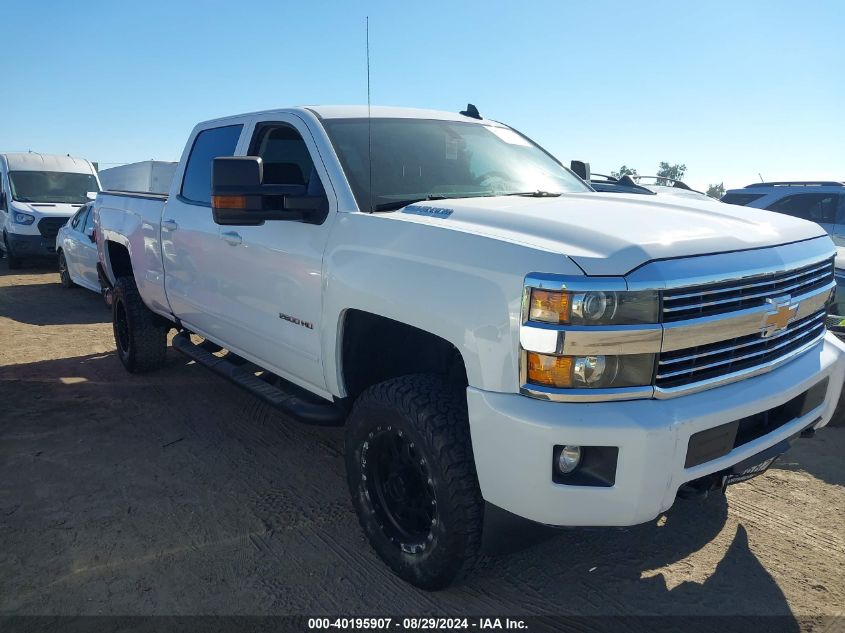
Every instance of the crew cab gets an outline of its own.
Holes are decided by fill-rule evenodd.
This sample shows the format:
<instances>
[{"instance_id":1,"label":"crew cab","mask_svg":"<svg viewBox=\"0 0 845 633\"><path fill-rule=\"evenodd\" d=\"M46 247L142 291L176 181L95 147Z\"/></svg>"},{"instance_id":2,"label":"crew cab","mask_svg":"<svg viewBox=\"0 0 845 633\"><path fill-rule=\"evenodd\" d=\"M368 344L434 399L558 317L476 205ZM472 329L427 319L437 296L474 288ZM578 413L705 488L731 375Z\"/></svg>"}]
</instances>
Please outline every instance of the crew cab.
<instances>
[{"instance_id":1,"label":"crew cab","mask_svg":"<svg viewBox=\"0 0 845 633\"><path fill-rule=\"evenodd\" d=\"M2 234L0 244L10 269L19 268L24 258L51 259L56 257L55 243L58 231L78 210L82 205L91 200L101 188L94 165L88 160L69 156L29 152L0 154L0 227Z\"/></svg>"},{"instance_id":2,"label":"crew cab","mask_svg":"<svg viewBox=\"0 0 845 633\"><path fill-rule=\"evenodd\" d=\"M168 330L176 329L172 347L303 422L346 425L345 461L352 501L370 545L399 576L427 590L444 587L471 570L494 512L553 526L627 526L652 520L682 496L696 496L762 473L796 436L808 436L830 420L845 377L845 347L824 328L834 285L834 244L815 223L765 211L670 197L598 193L522 133L469 110L462 114L413 109L322 106L290 108L201 122L190 135L168 196L103 192L95 200L100 275L111 293L117 355L129 372L153 371L164 363Z\"/></svg>"}]
</instances>

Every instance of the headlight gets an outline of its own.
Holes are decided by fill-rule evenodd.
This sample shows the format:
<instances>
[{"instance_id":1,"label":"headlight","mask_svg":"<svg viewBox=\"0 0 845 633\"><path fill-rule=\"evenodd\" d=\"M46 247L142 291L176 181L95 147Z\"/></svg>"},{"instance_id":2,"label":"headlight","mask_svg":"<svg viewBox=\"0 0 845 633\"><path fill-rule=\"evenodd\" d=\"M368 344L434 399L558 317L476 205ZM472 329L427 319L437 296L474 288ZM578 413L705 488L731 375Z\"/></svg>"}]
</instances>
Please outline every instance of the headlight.
<instances>
[{"instance_id":1,"label":"headlight","mask_svg":"<svg viewBox=\"0 0 845 633\"><path fill-rule=\"evenodd\" d=\"M563 356L550 355L533 352L526 352L527 382L531 384L556 388L611 388L641 386L646 386L652 383L655 358L654 354Z\"/></svg>"},{"instance_id":2,"label":"headlight","mask_svg":"<svg viewBox=\"0 0 845 633\"><path fill-rule=\"evenodd\" d=\"M649 324L658 322L659 301L656 291L595 291L577 292L544 290L533 288L530 292L528 320L557 324L586 325L608 325Z\"/></svg>"},{"instance_id":3,"label":"headlight","mask_svg":"<svg viewBox=\"0 0 845 633\"><path fill-rule=\"evenodd\" d=\"M13 222L24 225L30 225L34 222L35 218L34 216L23 212L16 211L13 215Z\"/></svg>"}]
</instances>

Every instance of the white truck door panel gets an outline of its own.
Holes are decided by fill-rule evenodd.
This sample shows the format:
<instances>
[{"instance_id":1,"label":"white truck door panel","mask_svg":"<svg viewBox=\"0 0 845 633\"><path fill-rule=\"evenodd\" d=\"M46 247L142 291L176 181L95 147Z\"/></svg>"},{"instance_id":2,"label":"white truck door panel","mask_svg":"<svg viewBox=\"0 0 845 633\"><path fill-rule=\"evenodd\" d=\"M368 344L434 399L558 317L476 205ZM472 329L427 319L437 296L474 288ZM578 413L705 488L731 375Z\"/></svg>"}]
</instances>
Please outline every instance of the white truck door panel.
<instances>
[{"instance_id":1,"label":"white truck door panel","mask_svg":"<svg viewBox=\"0 0 845 633\"><path fill-rule=\"evenodd\" d=\"M161 219L161 239L167 299L174 314L186 324L206 333L219 337L223 335L219 314L218 275L224 263L219 260L219 239L220 227L214 223L210 204L211 190L211 167L214 157L235 155L243 124L229 125L221 127L209 127L196 133L182 162L185 170L177 175Z\"/></svg>"},{"instance_id":2,"label":"white truck door panel","mask_svg":"<svg viewBox=\"0 0 845 633\"><path fill-rule=\"evenodd\" d=\"M219 295L223 319L230 325L223 338L233 347L254 358L267 368L303 386L324 391L325 380L322 368L320 339L321 315L322 259L330 228L335 218L336 201L329 186L328 217L322 225L285 221L268 221L260 226L222 226L218 247ZM293 115L281 115L270 121L255 121L244 154L261 156L264 160L264 181L276 184L303 184L317 191L328 178L310 132L302 120Z\"/></svg>"}]
</instances>

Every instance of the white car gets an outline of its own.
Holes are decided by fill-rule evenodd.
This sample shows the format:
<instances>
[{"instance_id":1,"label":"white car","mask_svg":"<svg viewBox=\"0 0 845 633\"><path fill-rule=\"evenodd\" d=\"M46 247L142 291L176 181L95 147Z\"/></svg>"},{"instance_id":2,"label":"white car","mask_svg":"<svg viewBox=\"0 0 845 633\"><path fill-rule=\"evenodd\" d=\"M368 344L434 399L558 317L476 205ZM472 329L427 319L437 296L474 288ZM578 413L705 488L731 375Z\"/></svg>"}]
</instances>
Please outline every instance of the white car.
<instances>
[{"instance_id":1,"label":"white car","mask_svg":"<svg viewBox=\"0 0 845 633\"><path fill-rule=\"evenodd\" d=\"M672 506L678 496L697 496L762 473L797 435L811 435L830 420L845 379L845 345L825 330L826 309L834 287L834 245L821 227L809 221L763 211L670 196L597 193L527 137L468 108L468 115L397 108L312 106L233 116L199 124L189 138L168 196L102 192L94 205L102 279L110 286L117 356L129 372L152 371L165 363L170 328L173 348L305 423L346 425L345 460L352 503L372 547L399 576L424 589L442 588L472 568L495 507L531 521L556 526L625 526L648 522ZM190 337L199 335L228 353L214 355ZM316 485L329 485L316 471L305 476Z\"/></svg>"},{"instance_id":2,"label":"white car","mask_svg":"<svg viewBox=\"0 0 845 633\"><path fill-rule=\"evenodd\" d=\"M94 215L91 211L93 204L89 203L80 208L74 216L58 230L55 244L58 260L58 266L62 285L66 288L71 288L77 285L99 293L101 289L97 271L98 256L97 251L94 221Z\"/></svg>"}]
</instances>

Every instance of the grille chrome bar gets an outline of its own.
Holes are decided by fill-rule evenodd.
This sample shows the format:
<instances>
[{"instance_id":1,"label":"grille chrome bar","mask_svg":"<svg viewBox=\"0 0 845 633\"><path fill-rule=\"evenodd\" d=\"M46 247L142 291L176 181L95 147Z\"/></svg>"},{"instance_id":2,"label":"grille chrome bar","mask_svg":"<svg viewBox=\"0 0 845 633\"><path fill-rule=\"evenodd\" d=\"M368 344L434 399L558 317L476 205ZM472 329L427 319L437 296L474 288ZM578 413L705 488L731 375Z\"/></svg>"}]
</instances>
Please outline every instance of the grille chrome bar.
<instances>
[{"instance_id":1,"label":"grille chrome bar","mask_svg":"<svg viewBox=\"0 0 845 633\"><path fill-rule=\"evenodd\" d=\"M752 288L771 284L772 280L765 280L752 283L718 289L707 290L705 289L683 294L677 294L673 293L671 298L674 300L694 297L707 294L713 294ZM806 271L780 278L779 281L788 281L805 275L822 271L827 272L826 270L829 266L829 261L825 260L824 262L820 262L816 267Z\"/></svg>"},{"instance_id":2,"label":"grille chrome bar","mask_svg":"<svg viewBox=\"0 0 845 633\"><path fill-rule=\"evenodd\" d=\"M743 336L733 340L745 342L735 343L729 341L723 345L719 343L696 348L703 351L683 356L675 357L673 353L664 353L659 362L659 366L665 366L685 362L734 350L757 345L767 341L769 342L793 335L796 330L819 326L824 321L816 314L793 329L788 329L763 339L758 335Z\"/></svg>"},{"instance_id":3,"label":"grille chrome bar","mask_svg":"<svg viewBox=\"0 0 845 633\"><path fill-rule=\"evenodd\" d=\"M824 314L820 313L809 322L809 327L802 327L790 332L791 336L785 338L776 345L769 345L770 339L763 339L763 344L758 343L763 349L748 352L737 356L732 353L738 348L729 348L710 353L728 353L732 356L724 360L715 361L700 365L694 362L689 367L657 374L656 378L658 382L670 378L682 375L689 374L739 362L774 352L793 343L797 340L824 330ZM667 361L660 361L659 365L664 365ZM693 361L697 360L698 356L692 356ZM680 361L668 361L677 363Z\"/></svg>"},{"instance_id":4,"label":"grille chrome bar","mask_svg":"<svg viewBox=\"0 0 845 633\"><path fill-rule=\"evenodd\" d=\"M668 323L733 312L743 309L765 305L767 299L778 297L785 294L804 294L832 282L834 269L832 257L824 260L814 262L801 268L749 278L732 281L707 284L691 288L687 287L665 291L663 295L663 322Z\"/></svg>"},{"instance_id":5,"label":"grille chrome bar","mask_svg":"<svg viewBox=\"0 0 845 633\"><path fill-rule=\"evenodd\" d=\"M744 295L740 298L744 300L766 297L771 297L790 292L796 289L814 285L823 281L827 281L830 277L830 273L826 271L822 275L784 287L780 287L776 290L770 290L755 294L748 295ZM732 298L697 303L693 305L685 305L674 307L664 307L663 312L675 312L697 306L706 307L736 302L740 300L733 296ZM672 300L677 299L674 296Z\"/></svg>"}]
</instances>

